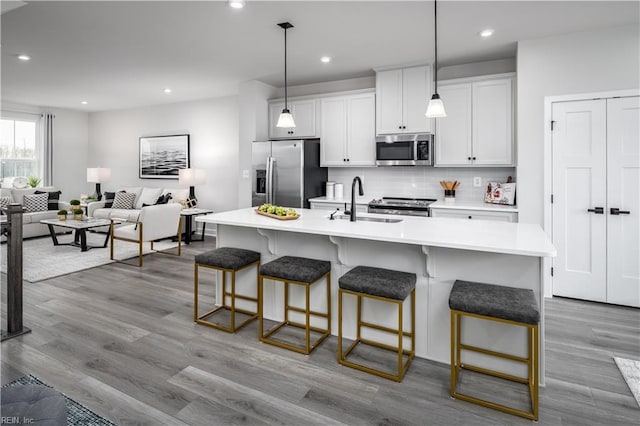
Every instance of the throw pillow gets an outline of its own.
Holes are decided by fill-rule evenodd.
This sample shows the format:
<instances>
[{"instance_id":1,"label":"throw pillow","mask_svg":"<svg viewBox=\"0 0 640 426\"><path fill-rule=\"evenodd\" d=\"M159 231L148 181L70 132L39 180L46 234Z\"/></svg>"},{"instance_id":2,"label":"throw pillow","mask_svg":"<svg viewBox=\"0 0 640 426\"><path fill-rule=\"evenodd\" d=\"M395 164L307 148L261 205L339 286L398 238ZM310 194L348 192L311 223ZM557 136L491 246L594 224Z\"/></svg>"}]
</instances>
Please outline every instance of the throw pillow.
<instances>
[{"instance_id":1,"label":"throw pillow","mask_svg":"<svg viewBox=\"0 0 640 426\"><path fill-rule=\"evenodd\" d=\"M4 209L6 209L12 201L12 198L9 196L1 196L0 199L0 213L1 215L5 215L5 213Z\"/></svg>"},{"instance_id":2,"label":"throw pillow","mask_svg":"<svg viewBox=\"0 0 640 426\"><path fill-rule=\"evenodd\" d=\"M119 192L115 194L114 200L112 206L113 209L133 209L134 204L136 196L136 194L134 193L123 192Z\"/></svg>"},{"instance_id":3,"label":"throw pillow","mask_svg":"<svg viewBox=\"0 0 640 426\"><path fill-rule=\"evenodd\" d=\"M116 192L105 192L104 194L105 208L112 208L112 206L115 196Z\"/></svg>"},{"instance_id":4,"label":"throw pillow","mask_svg":"<svg viewBox=\"0 0 640 426\"><path fill-rule=\"evenodd\" d=\"M142 206L143 207L154 205L156 205L167 204L171 198L171 193L166 193L168 194L161 195L159 196L154 204L149 204L143 203Z\"/></svg>"},{"instance_id":5,"label":"throw pillow","mask_svg":"<svg viewBox=\"0 0 640 426\"><path fill-rule=\"evenodd\" d=\"M26 195L23 198L23 205L25 208L27 213L33 212L48 211L48 196L47 192L42 194L38 194Z\"/></svg>"},{"instance_id":6,"label":"throw pillow","mask_svg":"<svg viewBox=\"0 0 640 426\"><path fill-rule=\"evenodd\" d=\"M56 191L46 192L37 190L36 189L35 194L48 194L48 210L51 211L55 210L59 210L59 201L61 193L61 191Z\"/></svg>"}]
</instances>

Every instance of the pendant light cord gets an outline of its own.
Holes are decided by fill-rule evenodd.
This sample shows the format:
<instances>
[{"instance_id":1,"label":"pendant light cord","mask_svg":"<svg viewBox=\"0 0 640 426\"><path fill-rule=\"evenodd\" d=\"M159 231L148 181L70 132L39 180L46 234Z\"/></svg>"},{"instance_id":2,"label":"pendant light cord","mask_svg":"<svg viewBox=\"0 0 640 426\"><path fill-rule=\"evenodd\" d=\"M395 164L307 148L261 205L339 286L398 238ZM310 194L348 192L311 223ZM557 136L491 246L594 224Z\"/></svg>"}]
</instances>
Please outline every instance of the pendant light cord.
<instances>
[{"instance_id":1,"label":"pendant light cord","mask_svg":"<svg viewBox=\"0 0 640 426\"><path fill-rule=\"evenodd\" d=\"M438 80L437 78L438 68L437 41L437 0L434 0L434 19L435 41L435 52L434 85L434 93L437 94L437 84ZM286 75L286 67L285 69L285 77ZM286 58L286 54L285 52L285 56ZM286 76L285 79L286 81Z\"/></svg>"},{"instance_id":2,"label":"pendant light cord","mask_svg":"<svg viewBox=\"0 0 640 426\"><path fill-rule=\"evenodd\" d=\"M284 71L285 91L285 109L289 110L288 109L287 77L287 28L284 28L284 40L285 44L284 55Z\"/></svg>"}]
</instances>

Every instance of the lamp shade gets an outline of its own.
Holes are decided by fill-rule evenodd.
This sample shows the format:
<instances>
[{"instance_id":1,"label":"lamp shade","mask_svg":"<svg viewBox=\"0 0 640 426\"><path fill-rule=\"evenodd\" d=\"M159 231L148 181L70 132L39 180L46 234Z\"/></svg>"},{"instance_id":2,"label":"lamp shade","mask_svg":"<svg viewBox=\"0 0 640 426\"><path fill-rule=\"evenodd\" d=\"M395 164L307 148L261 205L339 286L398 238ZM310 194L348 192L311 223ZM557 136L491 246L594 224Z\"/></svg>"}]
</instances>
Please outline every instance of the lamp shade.
<instances>
[{"instance_id":1,"label":"lamp shade","mask_svg":"<svg viewBox=\"0 0 640 426\"><path fill-rule=\"evenodd\" d=\"M428 102L428 107L425 115L430 118L438 118L447 117L446 112L442 101L437 93L432 96L432 99Z\"/></svg>"},{"instance_id":2,"label":"lamp shade","mask_svg":"<svg viewBox=\"0 0 640 426\"><path fill-rule=\"evenodd\" d=\"M204 184L206 183L206 171L203 169L185 168L187 169L179 169L179 184L187 186L194 186Z\"/></svg>"},{"instance_id":3,"label":"lamp shade","mask_svg":"<svg viewBox=\"0 0 640 426\"><path fill-rule=\"evenodd\" d=\"M111 169L107 168L87 168L87 182L94 183L104 183L109 181L111 176Z\"/></svg>"},{"instance_id":4,"label":"lamp shade","mask_svg":"<svg viewBox=\"0 0 640 426\"><path fill-rule=\"evenodd\" d=\"M280 114L278 121L276 125L276 127L283 128L295 128L296 126L292 115L287 108Z\"/></svg>"}]
</instances>

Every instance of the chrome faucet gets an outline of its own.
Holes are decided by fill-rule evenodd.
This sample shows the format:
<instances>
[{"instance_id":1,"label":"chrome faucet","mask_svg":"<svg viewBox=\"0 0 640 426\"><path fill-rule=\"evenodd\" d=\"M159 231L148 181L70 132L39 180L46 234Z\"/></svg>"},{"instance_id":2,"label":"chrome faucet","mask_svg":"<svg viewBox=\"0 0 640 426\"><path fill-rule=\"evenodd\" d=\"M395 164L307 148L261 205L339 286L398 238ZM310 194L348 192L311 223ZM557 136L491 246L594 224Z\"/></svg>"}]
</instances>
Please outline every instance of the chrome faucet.
<instances>
[{"instance_id":1,"label":"chrome faucet","mask_svg":"<svg viewBox=\"0 0 640 426\"><path fill-rule=\"evenodd\" d=\"M350 221L352 222L356 221L356 213L355 192L355 188L356 182L358 183L359 187L359 195L362 196L364 195L362 184L361 180L359 176L355 176L352 182L351 196L351 200Z\"/></svg>"}]
</instances>

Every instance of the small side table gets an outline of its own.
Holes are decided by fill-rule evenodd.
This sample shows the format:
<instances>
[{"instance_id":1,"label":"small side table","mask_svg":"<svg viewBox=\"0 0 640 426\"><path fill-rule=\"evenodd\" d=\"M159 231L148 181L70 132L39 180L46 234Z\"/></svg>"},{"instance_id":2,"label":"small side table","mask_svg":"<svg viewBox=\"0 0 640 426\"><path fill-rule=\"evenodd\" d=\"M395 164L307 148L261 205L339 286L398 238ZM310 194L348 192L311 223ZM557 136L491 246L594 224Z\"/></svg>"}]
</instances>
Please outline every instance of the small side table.
<instances>
[{"instance_id":1,"label":"small side table","mask_svg":"<svg viewBox=\"0 0 640 426\"><path fill-rule=\"evenodd\" d=\"M189 244L193 241L203 241L205 233L206 223L203 223L203 226L201 236L199 239L192 239L193 227L193 217L201 215L205 215L210 214L215 212L209 209L195 208L189 209L183 209L180 215L186 218L185 231L184 240L185 244Z\"/></svg>"}]
</instances>

